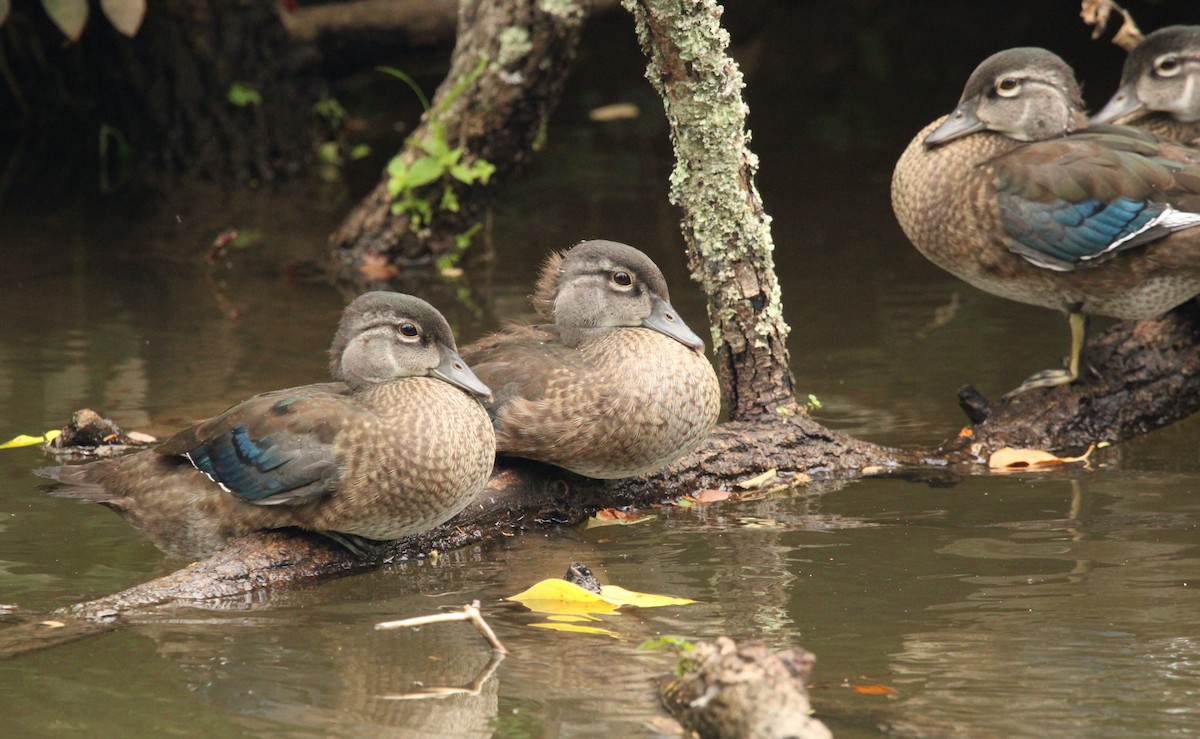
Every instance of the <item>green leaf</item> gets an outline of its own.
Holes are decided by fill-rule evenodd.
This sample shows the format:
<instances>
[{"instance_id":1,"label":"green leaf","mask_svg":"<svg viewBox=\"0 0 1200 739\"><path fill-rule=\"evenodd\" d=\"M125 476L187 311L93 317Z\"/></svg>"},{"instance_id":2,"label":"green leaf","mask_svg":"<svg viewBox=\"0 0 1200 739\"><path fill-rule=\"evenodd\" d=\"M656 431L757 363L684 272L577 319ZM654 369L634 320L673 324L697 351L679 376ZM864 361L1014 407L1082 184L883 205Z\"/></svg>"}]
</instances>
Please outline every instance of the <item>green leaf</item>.
<instances>
[{"instance_id":1,"label":"green leaf","mask_svg":"<svg viewBox=\"0 0 1200 739\"><path fill-rule=\"evenodd\" d=\"M388 175L394 177L402 177L407 175L407 166L401 157L396 156L389 161L386 168Z\"/></svg>"},{"instance_id":2,"label":"green leaf","mask_svg":"<svg viewBox=\"0 0 1200 739\"><path fill-rule=\"evenodd\" d=\"M42 0L43 7L56 26L73 42L78 40L87 22L89 10L87 0Z\"/></svg>"},{"instance_id":3,"label":"green leaf","mask_svg":"<svg viewBox=\"0 0 1200 739\"><path fill-rule=\"evenodd\" d=\"M445 167L450 167L456 165L462 157L464 151L461 147L457 147L449 150L439 157L440 160Z\"/></svg>"},{"instance_id":4,"label":"green leaf","mask_svg":"<svg viewBox=\"0 0 1200 739\"><path fill-rule=\"evenodd\" d=\"M443 189L443 195L440 204L440 209L456 213L460 211L460 204L455 194L451 188L448 186Z\"/></svg>"},{"instance_id":5,"label":"green leaf","mask_svg":"<svg viewBox=\"0 0 1200 739\"><path fill-rule=\"evenodd\" d=\"M313 110L316 115L329 121L335 126L339 126L346 117L347 113L336 98L326 97L316 102L313 106Z\"/></svg>"},{"instance_id":6,"label":"green leaf","mask_svg":"<svg viewBox=\"0 0 1200 739\"><path fill-rule=\"evenodd\" d=\"M475 179L475 174L473 170L460 164L455 164L449 168L449 172L452 177L466 184L471 184Z\"/></svg>"},{"instance_id":7,"label":"green leaf","mask_svg":"<svg viewBox=\"0 0 1200 739\"><path fill-rule=\"evenodd\" d=\"M444 137L436 135L419 142L418 145L423 151L440 160L444 158L449 152L449 146Z\"/></svg>"},{"instance_id":8,"label":"green leaf","mask_svg":"<svg viewBox=\"0 0 1200 739\"><path fill-rule=\"evenodd\" d=\"M146 0L100 0L102 12L117 31L126 36L131 38L136 35L143 21L146 10Z\"/></svg>"},{"instance_id":9,"label":"green leaf","mask_svg":"<svg viewBox=\"0 0 1200 739\"><path fill-rule=\"evenodd\" d=\"M238 82L231 83L227 96L229 102L239 107L246 107L250 105L258 105L262 102L260 94L256 90Z\"/></svg>"},{"instance_id":10,"label":"green leaf","mask_svg":"<svg viewBox=\"0 0 1200 739\"><path fill-rule=\"evenodd\" d=\"M476 161L472 166L472 168L480 182L486 184L492 174L496 171L496 167L491 163L486 160L480 160Z\"/></svg>"},{"instance_id":11,"label":"green leaf","mask_svg":"<svg viewBox=\"0 0 1200 739\"><path fill-rule=\"evenodd\" d=\"M0 0L0 25L4 25L3 24L9 14L11 9L10 0Z\"/></svg>"},{"instance_id":12,"label":"green leaf","mask_svg":"<svg viewBox=\"0 0 1200 739\"><path fill-rule=\"evenodd\" d=\"M353 161L362 159L370 155L371 151L371 147L366 144L358 144L353 147L349 153L349 158Z\"/></svg>"},{"instance_id":13,"label":"green leaf","mask_svg":"<svg viewBox=\"0 0 1200 739\"><path fill-rule=\"evenodd\" d=\"M456 248L461 251L466 249L470 244L474 237L483 227L483 223L476 223L464 232L458 234L454 236Z\"/></svg>"},{"instance_id":14,"label":"green leaf","mask_svg":"<svg viewBox=\"0 0 1200 739\"><path fill-rule=\"evenodd\" d=\"M408 187L415 188L430 183L440 178L444 172L444 166L434 157L426 156L420 158L413 162L408 171Z\"/></svg>"},{"instance_id":15,"label":"green leaf","mask_svg":"<svg viewBox=\"0 0 1200 739\"><path fill-rule=\"evenodd\" d=\"M337 142L330 141L320 144L317 149L317 157L319 162L331 165L341 165L341 159Z\"/></svg>"}]
</instances>

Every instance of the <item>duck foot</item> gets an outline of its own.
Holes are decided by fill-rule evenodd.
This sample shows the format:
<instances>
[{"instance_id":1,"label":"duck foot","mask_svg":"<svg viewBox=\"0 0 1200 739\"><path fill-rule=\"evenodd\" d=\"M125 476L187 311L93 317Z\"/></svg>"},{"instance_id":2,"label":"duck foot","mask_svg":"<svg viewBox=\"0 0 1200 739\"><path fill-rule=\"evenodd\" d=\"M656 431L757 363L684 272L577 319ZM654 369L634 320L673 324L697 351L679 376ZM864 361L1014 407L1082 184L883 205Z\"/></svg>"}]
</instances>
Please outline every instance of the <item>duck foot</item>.
<instances>
[{"instance_id":1,"label":"duck foot","mask_svg":"<svg viewBox=\"0 0 1200 739\"><path fill-rule=\"evenodd\" d=\"M1010 400L1017 395L1036 388L1048 388L1071 383L1078 377L1078 373L1073 373L1065 368L1053 368L1036 373L1028 378L1020 386L1002 396L1002 400Z\"/></svg>"},{"instance_id":2,"label":"duck foot","mask_svg":"<svg viewBox=\"0 0 1200 739\"><path fill-rule=\"evenodd\" d=\"M346 549L356 557L365 561L375 561L381 556L386 543L351 534L331 531L320 531L322 535L336 542Z\"/></svg>"}]
</instances>

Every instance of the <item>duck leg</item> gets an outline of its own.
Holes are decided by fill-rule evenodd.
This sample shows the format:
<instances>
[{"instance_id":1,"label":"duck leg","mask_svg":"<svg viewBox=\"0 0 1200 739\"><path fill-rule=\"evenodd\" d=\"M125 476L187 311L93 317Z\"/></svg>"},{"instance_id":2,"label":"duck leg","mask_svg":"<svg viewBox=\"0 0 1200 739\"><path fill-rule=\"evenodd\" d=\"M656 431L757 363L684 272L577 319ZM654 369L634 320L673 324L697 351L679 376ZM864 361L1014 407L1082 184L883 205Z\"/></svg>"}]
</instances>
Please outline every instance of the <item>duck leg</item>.
<instances>
[{"instance_id":1,"label":"duck leg","mask_svg":"<svg viewBox=\"0 0 1200 739\"><path fill-rule=\"evenodd\" d=\"M1019 386L1005 395L1006 399L1034 388L1051 387L1070 383L1078 378L1082 350L1085 342L1088 322L1086 315L1076 309L1068 314L1071 337L1070 354L1067 358L1065 367L1047 369L1030 376Z\"/></svg>"}]
</instances>

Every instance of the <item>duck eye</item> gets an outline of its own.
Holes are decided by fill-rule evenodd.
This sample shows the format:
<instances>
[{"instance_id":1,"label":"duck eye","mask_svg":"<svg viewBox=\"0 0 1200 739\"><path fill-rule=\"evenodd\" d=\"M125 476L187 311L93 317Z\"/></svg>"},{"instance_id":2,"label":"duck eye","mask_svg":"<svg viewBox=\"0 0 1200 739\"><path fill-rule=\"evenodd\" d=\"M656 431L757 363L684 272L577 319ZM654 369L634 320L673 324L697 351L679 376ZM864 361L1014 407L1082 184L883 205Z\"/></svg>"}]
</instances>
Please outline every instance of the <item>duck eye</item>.
<instances>
[{"instance_id":1,"label":"duck eye","mask_svg":"<svg viewBox=\"0 0 1200 739\"><path fill-rule=\"evenodd\" d=\"M1180 70L1181 66L1179 58L1175 56L1165 56L1156 60L1154 66L1156 73L1162 76L1167 77L1177 74Z\"/></svg>"},{"instance_id":2,"label":"duck eye","mask_svg":"<svg viewBox=\"0 0 1200 739\"><path fill-rule=\"evenodd\" d=\"M400 325L399 330L402 336L410 339L418 337L420 334L419 328L414 324L410 322L405 322Z\"/></svg>"},{"instance_id":3,"label":"duck eye","mask_svg":"<svg viewBox=\"0 0 1200 739\"><path fill-rule=\"evenodd\" d=\"M1004 97L1013 97L1019 92L1020 84L1017 79L1009 77L999 80L995 85L995 89L998 94Z\"/></svg>"},{"instance_id":4,"label":"duck eye","mask_svg":"<svg viewBox=\"0 0 1200 739\"><path fill-rule=\"evenodd\" d=\"M628 288L632 286L633 282L633 278L628 272L622 271L614 271L611 278L614 284L621 288Z\"/></svg>"}]
</instances>

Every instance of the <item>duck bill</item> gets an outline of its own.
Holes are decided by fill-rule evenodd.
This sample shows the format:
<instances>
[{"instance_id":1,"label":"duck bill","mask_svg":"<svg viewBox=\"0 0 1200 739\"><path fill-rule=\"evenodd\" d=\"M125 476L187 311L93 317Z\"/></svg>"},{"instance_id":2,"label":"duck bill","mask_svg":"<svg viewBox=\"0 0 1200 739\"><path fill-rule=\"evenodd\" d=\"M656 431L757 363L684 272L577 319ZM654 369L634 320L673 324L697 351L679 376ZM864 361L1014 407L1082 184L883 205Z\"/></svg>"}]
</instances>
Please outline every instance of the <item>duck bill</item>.
<instances>
[{"instance_id":1,"label":"duck bill","mask_svg":"<svg viewBox=\"0 0 1200 739\"><path fill-rule=\"evenodd\" d=\"M1138 99L1134 83L1129 83L1121 87L1101 110L1090 119L1091 124L1100 124L1113 123L1144 110L1145 105Z\"/></svg>"},{"instance_id":2,"label":"duck bill","mask_svg":"<svg viewBox=\"0 0 1200 739\"><path fill-rule=\"evenodd\" d=\"M924 142L926 146L937 146L978 131L985 129L985 124L978 118L977 111L978 100L974 98L963 102L933 131L925 137Z\"/></svg>"},{"instance_id":3,"label":"duck bill","mask_svg":"<svg viewBox=\"0 0 1200 739\"><path fill-rule=\"evenodd\" d=\"M442 345L441 350L441 363L429 372L431 376L449 383L485 400L492 401L492 390L476 376L459 354L455 350Z\"/></svg>"},{"instance_id":4,"label":"duck bill","mask_svg":"<svg viewBox=\"0 0 1200 739\"><path fill-rule=\"evenodd\" d=\"M672 306L660 297L654 296L651 314L642 322L642 326L659 332L676 340L688 347L702 351L705 346L703 340L686 325Z\"/></svg>"}]
</instances>

